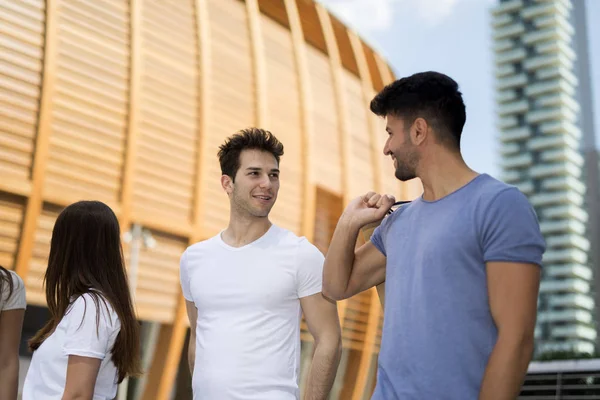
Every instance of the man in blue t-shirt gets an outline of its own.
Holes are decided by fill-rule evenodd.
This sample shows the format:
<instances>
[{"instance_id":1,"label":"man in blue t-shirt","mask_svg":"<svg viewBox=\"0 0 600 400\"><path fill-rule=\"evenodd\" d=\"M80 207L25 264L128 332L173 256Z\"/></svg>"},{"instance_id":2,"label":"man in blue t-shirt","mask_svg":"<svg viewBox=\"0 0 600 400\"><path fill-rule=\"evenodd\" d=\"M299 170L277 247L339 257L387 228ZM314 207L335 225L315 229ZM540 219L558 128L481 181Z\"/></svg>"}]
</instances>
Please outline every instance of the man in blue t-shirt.
<instances>
[{"instance_id":1,"label":"man in blue t-shirt","mask_svg":"<svg viewBox=\"0 0 600 400\"><path fill-rule=\"evenodd\" d=\"M423 195L384 218L396 200L392 196L369 193L350 202L339 221L326 257L324 268L323 294L339 301L386 282L384 323L374 400L395 399L408 400L435 399L461 400L516 399L532 356L541 263L545 245L534 210L520 191L485 174L478 174L466 165L460 153L460 139L466 116L464 103L456 81L440 73L424 72L398 80L384 88L371 102L371 111L387 120L388 139L383 150L394 161L396 179L404 181L420 177L424 190ZM355 251L354 245L361 227L383 219L369 241Z\"/></svg>"}]
</instances>

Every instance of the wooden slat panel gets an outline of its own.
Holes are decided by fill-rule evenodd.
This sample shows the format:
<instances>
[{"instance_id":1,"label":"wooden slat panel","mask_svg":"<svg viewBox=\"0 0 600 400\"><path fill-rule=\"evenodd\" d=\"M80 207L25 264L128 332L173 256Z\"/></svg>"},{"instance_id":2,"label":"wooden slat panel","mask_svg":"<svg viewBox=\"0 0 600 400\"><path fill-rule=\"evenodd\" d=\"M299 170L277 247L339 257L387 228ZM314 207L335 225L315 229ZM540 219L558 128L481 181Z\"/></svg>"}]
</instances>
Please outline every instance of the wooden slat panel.
<instances>
[{"instance_id":1,"label":"wooden slat panel","mask_svg":"<svg viewBox=\"0 0 600 400\"><path fill-rule=\"evenodd\" d=\"M27 3L17 2L0 2L0 122L0 177L27 181L31 179L33 153L41 89L41 79L44 26L44 0L38 0Z\"/></svg>"},{"instance_id":2,"label":"wooden slat panel","mask_svg":"<svg viewBox=\"0 0 600 400\"><path fill-rule=\"evenodd\" d=\"M91 3L72 0L62 0L57 4L58 26L56 94L53 100L52 131L45 184L45 189L52 193L67 192L71 199L94 198L112 204L119 202L127 120L128 94L127 85L129 62L129 34L127 2L123 0L105 1L102 9L113 18L102 18Z\"/></svg>"},{"instance_id":3,"label":"wooden slat panel","mask_svg":"<svg viewBox=\"0 0 600 400\"><path fill-rule=\"evenodd\" d=\"M367 114L368 110L368 104L365 104L361 83L358 77L344 69L343 74L344 87L347 109L347 117L351 151L349 156L347 173L353 178L348 180L349 187L348 192L351 199L372 190L378 190L374 186L374 173L369 131L370 128Z\"/></svg>"},{"instance_id":4,"label":"wooden slat panel","mask_svg":"<svg viewBox=\"0 0 600 400\"><path fill-rule=\"evenodd\" d=\"M28 272L34 248L35 234L43 204L43 189L49 149L49 137L53 134L51 125L53 104L55 94L57 59L57 2L53 0L45 0L43 12L44 19L43 40L43 48L38 40L28 42L35 47L13 47L15 42L3 41L2 46L7 45L11 52L23 51L34 60L41 60L43 75L41 81L39 111L18 115L18 121L25 122L24 117L35 119L36 134L34 147L35 151L31 171L30 187L23 222L21 236L19 242L16 267L16 272L26 280L28 276ZM39 3L29 1L20 3L12 2L4 4L15 10L26 19L32 16L37 19L41 8ZM37 66L33 68L37 70Z\"/></svg>"},{"instance_id":5,"label":"wooden slat panel","mask_svg":"<svg viewBox=\"0 0 600 400\"><path fill-rule=\"evenodd\" d=\"M326 254L335 228L343 210L343 201L341 197L317 187L316 200L316 207L314 241L314 245L324 254ZM313 339L308 330L305 322L303 318L301 325L301 339L307 341L312 341Z\"/></svg>"},{"instance_id":6,"label":"wooden slat panel","mask_svg":"<svg viewBox=\"0 0 600 400\"><path fill-rule=\"evenodd\" d=\"M337 223L343 211L343 201L342 197L321 188L317 188L316 201L315 229L314 240L314 245L324 254L326 254Z\"/></svg>"},{"instance_id":7,"label":"wooden slat panel","mask_svg":"<svg viewBox=\"0 0 600 400\"><path fill-rule=\"evenodd\" d=\"M383 320L384 316L383 311L382 311L379 316L379 320L377 328L377 333L375 337L375 353L379 353L381 346L381 342L383 327Z\"/></svg>"},{"instance_id":8,"label":"wooden slat panel","mask_svg":"<svg viewBox=\"0 0 600 400\"><path fill-rule=\"evenodd\" d=\"M377 360L373 355L378 353L378 325L381 319L382 311L377 291L374 287L366 292L370 293L370 301L369 318L367 324L367 329L365 335L364 347L363 347L359 365L359 372L355 383L355 389L353 395L353 400L362 400L365 396L370 397L370 378L374 375L373 371L377 369Z\"/></svg>"},{"instance_id":9,"label":"wooden slat panel","mask_svg":"<svg viewBox=\"0 0 600 400\"><path fill-rule=\"evenodd\" d=\"M289 26L290 26L287 13L285 6L284 0L258 0L258 3L260 11L271 18L275 21L282 25L289 30Z\"/></svg>"},{"instance_id":10,"label":"wooden slat panel","mask_svg":"<svg viewBox=\"0 0 600 400\"><path fill-rule=\"evenodd\" d=\"M8 269L15 269L16 255L19 237L21 233L21 229L25 207L25 202L23 198L6 193L0 191L0 265Z\"/></svg>"},{"instance_id":11,"label":"wooden slat panel","mask_svg":"<svg viewBox=\"0 0 600 400\"><path fill-rule=\"evenodd\" d=\"M246 9L249 26L249 37L251 45L252 54L254 85L254 94L256 121L256 125L261 127L268 125L269 119L267 101L267 75L265 53L261 22L261 15L258 4L258 0L245 0Z\"/></svg>"},{"instance_id":12,"label":"wooden slat panel","mask_svg":"<svg viewBox=\"0 0 600 400\"><path fill-rule=\"evenodd\" d=\"M38 219L34 239L33 253L30 261L29 272L25 280L26 286L28 303L38 305L45 306L46 302L45 293L42 285L44 276L47 266L53 227L56 220L61 210L60 208L49 204L44 204L40 215Z\"/></svg>"},{"instance_id":13,"label":"wooden slat panel","mask_svg":"<svg viewBox=\"0 0 600 400\"><path fill-rule=\"evenodd\" d=\"M205 237L213 236L226 226L229 216L229 201L220 184L221 172L217 157L218 148L226 138L243 128L254 125L255 121L255 103L253 70L248 21L244 3L237 0L208 0L208 12L210 47L210 62L211 76L209 92L211 97L207 132L202 133L206 135L205 144L201 157L208 160L202 178L204 184L202 213L204 222L203 231Z\"/></svg>"},{"instance_id":14,"label":"wooden slat panel","mask_svg":"<svg viewBox=\"0 0 600 400\"><path fill-rule=\"evenodd\" d=\"M367 290L354 296L346 301L346 306L344 318L342 322L342 334L343 346L345 347L363 350L368 324L370 307L373 296L371 294L371 290Z\"/></svg>"},{"instance_id":15,"label":"wooden slat panel","mask_svg":"<svg viewBox=\"0 0 600 400\"><path fill-rule=\"evenodd\" d=\"M383 89L384 85L381 75L379 71L373 50L363 42L361 42L363 50L368 67L373 90L377 93Z\"/></svg>"},{"instance_id":16,"label":"wooden slat panel","mask_svg":"<svg viewBox=\"0 0 600 400\"><path fill-rule=\"evenodd\" d=\"M314 134L314 124L312 118L312 98L306 48L297 1L295 0L284 0L284 3L289 23L295 62L298 78L300 101L301 134L300 137L301 148L302 182L302 223L301 232L308 240L312 242L314 234L316 195L314 172L310 166L312 162L312 144L315 139Z\"/></svg>"},{"instance_id":17,"label":"wooden slat panel","mask_svg":"<svg viewBox=\"0 0 600 400\"><path fill-rule=\"evenodd\" d=\"M292 42L289 30L270 18L263 15L261 23L264 37L263 39L265 48L268 83L267 87L269 112L269 124L265 126L284 144L284 155L281 161L281 186L277 202L271 213L273 221L279 225L301 235L302 215L302 168L301 137L300 98L298 78L293 53Z\"/></svg>"},{"instance_id":18,"label":"wooden slat panel","mask_svg":"<svg viewBox=\"0 0 600 400\"><path fill-rule=\"evenodd\" d=\"M380 175L382 158L382 151L378 148L377 144L379 136L377 132L378 125L376 116L371 113L369 109L369 105L372 98L373 86L371 74L364 50L364 47L359 37L353 32L348 32L348 36L358 68L360 78L362 101L367 120L366 137L369 143L368 150L370 154L371 163L370 161L372 183L371 188L378 192L382 191L382 184Z\"/></svg>"},{"instance_id":19,"label":"wooden slat panel","mask_svg":"<svg viewBox=\"0 0 600 400\"><path fill-rule=\"evenodd\" d=\"M307 43L313 46L320 51L327 54L327 49L324 36L321 27L315 6L315 2L312 0L296 0L297 5L304 37Z\"/></svg>"},{"instance_id":20,"label":"wooden slat panel","mask_svg":"<svg viewBox=\"0 0 600 400\"><path fill-rule=\"evenodd\" d=\"M312 96L312 116L314 127L314 134L313 147L311 151L313 156L312 160L314 171L315 183L325 187L337 194L342 194L341 147L339 133L339 123L336 108L334 91L330 65L327 56L312 46L307 45L307 56Z\"/></svg>"},{"instance_id":21,"label":"wooden slat panel","mask_svg":"<svg viewBox=\"0 0 600 400\"><path fill-rule=\"evenodd\" d=\"M173 323L180 293L179 276L179 260L187 245L186 239L151 230L152 236L156 241L155 247L150 249L144 248L140 249L135 299L139 319L168 323ZM126 261L128 267L130 255L128 251L124 248Z\"/></svg>"},{"instance_id":22,"label":"wooden slat panel","mask_svg":"<svg viewBox=\"0 0 600 400\"><path fill-rule=\"evenodd\" d=\"M157 345L157 351L148 372L148 381L141 399L164 400L170 398L172 391L172 386L176 378L182 349L189 324L186 311L186 301L179 293L173 325L162 325ZM195 29L194 33L198 44L199 79L197 87L187 89L193 91L198 90L198 122L196 151L197 155L203 154L205 134L209 116L208 112L210 99L208 95L208 89L211 75L208 60L208 49L209 43L206 0L196 0L194 6ZM202 177L204 173L207 160L197 156L195 171L196 176L193 189L193 221L188 234L188 244L196 243L202 237L202 204L204 186Z\"/></svg>"},{"instance_id":23,"label":"wooden slat panel","mask_svg":"<svg viewBox=\"0 0 600 400\"><path fill-rule=\"evenodd\" d=\"M330 16L331 21L336 40L342 66L356 76L360 75L359 74L357 63L353 53L352 47L348 36L347 29L338 19L333 16Z\"/></svg>"},{"instance_id":24,"label":"wooden slat panel","mask_svg":"<svg viewBox=\"0 0 600 400\"><path fill-rule=\"evenodd\" d=\"M139 127L134 165L132 206L142 223L155 217L171 220L175 223L191 227L191 209L197 157L196 152L198 108L198 54L193 0L188 0L175 7L165 2L148 1L141 4L141 87L138 101L139 113ZM175 30L181 37L174 36Z\"/></svg>"}]
</instances>

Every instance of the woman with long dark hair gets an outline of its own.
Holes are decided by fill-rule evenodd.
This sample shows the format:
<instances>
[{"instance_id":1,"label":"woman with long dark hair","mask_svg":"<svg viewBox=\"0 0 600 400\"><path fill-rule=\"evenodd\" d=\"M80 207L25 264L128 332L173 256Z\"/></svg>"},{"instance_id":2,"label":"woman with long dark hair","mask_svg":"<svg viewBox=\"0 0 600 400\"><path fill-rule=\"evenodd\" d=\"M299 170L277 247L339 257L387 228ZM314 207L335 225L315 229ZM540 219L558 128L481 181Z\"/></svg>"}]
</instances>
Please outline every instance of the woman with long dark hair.
<instances>
[{"instance_id":1,"label":"woman with long dark hair","mask_svg":"<svg viewBox=\"0 0 600 400\"><path fill-rule=\"evenodd\" d=\"M126 376L137 376L140 372L139 328L134 311L124 265L119 226L116 216L109 207L99 201L80 201L65 208L56 221L52 235L48 266L45 276L46 298L51 317L49 321L29 342L30 348L34 353L24 386L23 400L54 399L112 399L116 396L117 386Z\"/></svg>"},{"instance_id":2,"label":"woman with long dark hair","mask_svg":"<svg viewBox=\"0 0 600 400\"><path fill-rule=\"evenodd\" d=\"M26 304L25 288L22 279L14 272L6 269L0 265L0 399L5 400L16 400L18 389L19 357L19 346Z\"/></svg>"}]
</instances>

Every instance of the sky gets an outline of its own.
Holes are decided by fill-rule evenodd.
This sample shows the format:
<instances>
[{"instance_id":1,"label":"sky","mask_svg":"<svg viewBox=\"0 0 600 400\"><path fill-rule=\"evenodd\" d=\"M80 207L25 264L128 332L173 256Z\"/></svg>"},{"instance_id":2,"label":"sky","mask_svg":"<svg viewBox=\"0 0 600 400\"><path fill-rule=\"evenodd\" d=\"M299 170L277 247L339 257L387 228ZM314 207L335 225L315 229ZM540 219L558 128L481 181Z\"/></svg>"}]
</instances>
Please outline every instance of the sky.
<instances>
[{"instance_id":1,"label":"sky","mask_svg":"<svg viewBox=\"0 0 600 400\"><path fill-rule=\"evenodd\" d=\"M500 178L499 132L496 126L492 30L490 11L498 0L317 0L356 32L391 64L398 78L418 72L432 70L447 74L458 82L467 108L467 120L461 141L463 155L467 163L476 171ZM572 0L586 1L588 34L594 102L596 142L600 146L600 22L600 0Z\"/></svg>"}]
</instances>

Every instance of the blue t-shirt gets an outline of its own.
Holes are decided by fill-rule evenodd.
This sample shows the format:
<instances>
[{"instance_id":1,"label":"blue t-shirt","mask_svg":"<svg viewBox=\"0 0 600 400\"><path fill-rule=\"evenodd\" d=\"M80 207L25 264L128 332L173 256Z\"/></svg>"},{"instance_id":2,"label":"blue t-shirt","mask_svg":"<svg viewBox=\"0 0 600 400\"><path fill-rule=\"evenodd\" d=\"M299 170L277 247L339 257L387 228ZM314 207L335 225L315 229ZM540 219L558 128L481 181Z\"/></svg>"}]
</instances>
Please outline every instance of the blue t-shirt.
<instances>
[{"instance_id":1,"label":"blue t-shirt","mask_svg":"<svg viewBox=\"0 0 600 400\"><path fill-rule=\"evenodd\" d=\"M423 399L450 400L477 400L488 359L497 339L497 330L489 307L486 276L486 261L503 261L541 264L545 244L534 209L519 190L483 173L458 190L437 201L429 202L419 198L397 210L384 220L371 237L372 243L387 257L384 323L378 366L377 384L372 400L419 400Z\"/></svg>"}]
</instances>

